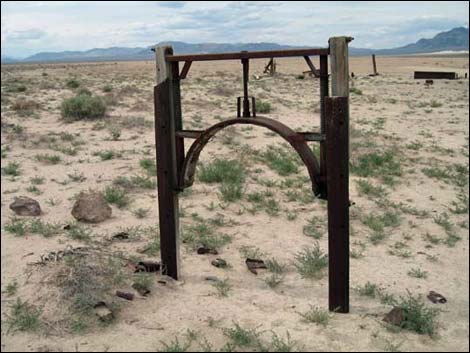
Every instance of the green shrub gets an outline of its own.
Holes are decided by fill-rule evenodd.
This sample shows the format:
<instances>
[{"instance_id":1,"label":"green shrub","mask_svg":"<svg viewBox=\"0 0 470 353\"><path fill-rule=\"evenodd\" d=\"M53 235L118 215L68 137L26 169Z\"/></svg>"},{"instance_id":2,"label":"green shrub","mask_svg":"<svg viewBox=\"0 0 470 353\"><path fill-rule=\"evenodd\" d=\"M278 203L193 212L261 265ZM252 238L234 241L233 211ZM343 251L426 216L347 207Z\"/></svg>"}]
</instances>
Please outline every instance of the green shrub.
<instances>
[{"instance_id":1,"label":"green shrub","mask_svg":"<svg viewBox=\"0 0 470 353\"><path fill-rule=\"evenodd\" d=\"M199 178L202 182L209 183L223 183L240 184L244 182L245 176L245 170L243 166L239 161L235 160L215 159L214 161L206 165L202 165L199 172Z\"/></svg>"},{"instance_id":2,"label":"green shrub","mask_svg":"<svg viewBox=\"0 0 470 353\"><path fill-rule=\"evenodd\" d=\"M84 87L77 89L77 95L83 95L92 96L92 92L88 89Z\"/></svg>"},{"instance_id":3,"label":"green shrub","mask_svg":"<svg viewBox=\"0 0 470 353\"><path fill-rule=\"evenodd\" d=\"M80 120L85 119L91 119L102 118L106 111L106 106L104 102L100 97L91 95L81 94L74 97L66 99L62 102L61 107L61 114L64 119L72 121Z\"/></svg>"},{"instance_id":4,"label":"green shrub","mask_svg":"<svg viewBox=\"0 0 470 353\"><path fill-rule=\"evenodd\" d=\"M74 89L79 87L80 85L80 84L77 80L73 79L71 79L66 82L66 87L69 88Z\"/></svg>"},{"instance_id":5,"label":"green shrub","mask_svg":"<svg viewBox=\"0 0 470 353\"><path fill-rule=\"evenodd\" d=\"M256 103L256 112L261 113L268 113L272 111L272 108L270 103L269 102L265 102L258 100Z\"/></svg>"}]
</instances>

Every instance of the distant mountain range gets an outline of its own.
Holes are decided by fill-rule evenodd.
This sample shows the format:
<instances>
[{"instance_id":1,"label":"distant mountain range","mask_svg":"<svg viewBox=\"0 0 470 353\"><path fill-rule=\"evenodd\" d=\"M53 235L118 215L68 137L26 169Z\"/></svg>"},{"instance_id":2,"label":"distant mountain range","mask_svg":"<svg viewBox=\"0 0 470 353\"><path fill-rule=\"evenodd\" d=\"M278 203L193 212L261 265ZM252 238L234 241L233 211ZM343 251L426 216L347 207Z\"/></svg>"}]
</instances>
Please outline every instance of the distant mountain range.
<instances>
[{"instance_id":1,"label":"distant mountain range","mask_svg":"<svg viewBox=\"0 0 470 353\"><path fill-rule=\"evenodd\" d=\"M38 53L24 59L19 59L2 56L0 61L4 63L61 62L106 61L147 60L151 60L155 57L151 50L152 47L142 48L111 47L102 49L98 48L84 51L44 52ZM400 47L388 49L376 49L350 48L350 55L354 56L369 55L373 53L380 55L405 55L446 51L469 51L469 29L464 27L458 27L446 32L442 32L430 39L420 39L415 43ZM195 44L173 41L161 42L157 45L167 44L173 46L175 53L180 54L227 52L276 50L298 48L302 48L298 46L283 45L274 43L207 43Z\"/></svg>"}]
</instances>

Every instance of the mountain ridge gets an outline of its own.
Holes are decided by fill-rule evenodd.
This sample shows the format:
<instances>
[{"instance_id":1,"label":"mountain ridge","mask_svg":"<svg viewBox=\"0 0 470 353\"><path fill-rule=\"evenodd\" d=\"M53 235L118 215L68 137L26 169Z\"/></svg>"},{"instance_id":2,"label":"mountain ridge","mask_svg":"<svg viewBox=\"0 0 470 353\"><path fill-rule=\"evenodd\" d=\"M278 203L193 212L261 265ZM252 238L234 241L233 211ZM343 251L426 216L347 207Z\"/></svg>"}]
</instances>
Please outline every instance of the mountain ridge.
<instances>
[{"instance_id":1,"label":"mountain ridge","mask_svg":"<svg viewBox=\"0 0 470 353\"><path fill-rule=\"evenodd\" d=\"M46 62L115 61L142 60L153 60L154 54L150 51L153 46L145 47L138 47L132 48L115 46L107 48L94 48L89 50L83 51L41 52L20 60L13 58L2 56L2 63L23 63ZM444 51L460 51L469 49L469 29L465 27L457 27L447 31L441 32L429 39L423 38L414 43L399 47L387 49L350 48L350 56L361 56L374 54L379 55L404 55L430 53ZM156 45L172 45L175 53L180 54L227 52L276 50L312 47L310 46L296 46L265 42L253 43L189 43L178 41L162 41Z\"/></svg>"}]
</instances>

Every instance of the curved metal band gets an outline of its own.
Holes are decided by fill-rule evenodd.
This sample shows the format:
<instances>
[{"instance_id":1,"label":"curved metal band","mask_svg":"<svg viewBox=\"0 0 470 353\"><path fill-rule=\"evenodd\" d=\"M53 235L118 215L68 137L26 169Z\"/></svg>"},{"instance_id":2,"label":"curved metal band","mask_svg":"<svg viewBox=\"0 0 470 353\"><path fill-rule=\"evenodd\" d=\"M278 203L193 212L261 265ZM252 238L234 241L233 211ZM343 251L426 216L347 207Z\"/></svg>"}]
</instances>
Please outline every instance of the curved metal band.
<instances>
[{"instance_id":1,"label":"curved metal band","mask_svg":"<svg viewBox=\"0 0 470 353\"><path fill-rule=\"evenodd\" d=\"M202 150L212 137L219 131L229 126L237 124L250 124L265 127L281 136L295 149L307 168L312 184L312 190L315 195L319 195L322 184L320 177L320 171L318 162L311 149L309 148L302 135L297 133L285 125L272 119L263 117L258 117L254 118L239 118L226 120L212 126L207 129L194 141L186 155L181 171L179 185L181 190L192 185L194 181L194 177L199 156Z\"/></svg>"}]
</instances>

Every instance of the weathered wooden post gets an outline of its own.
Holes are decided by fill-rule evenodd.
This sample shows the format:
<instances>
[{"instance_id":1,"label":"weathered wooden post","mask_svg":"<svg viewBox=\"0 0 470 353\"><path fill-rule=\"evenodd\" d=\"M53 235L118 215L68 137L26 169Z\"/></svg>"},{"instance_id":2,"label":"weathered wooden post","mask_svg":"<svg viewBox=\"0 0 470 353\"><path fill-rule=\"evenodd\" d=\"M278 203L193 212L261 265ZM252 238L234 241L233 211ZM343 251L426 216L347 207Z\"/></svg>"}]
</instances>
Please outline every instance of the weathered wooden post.
<instances>
[{"instance_id":1,"label":"weathered wooden post","mask_svg":"<svg viewBox=\"0 0 470 353\"><path fill-rule=\"evenodd\" d=\"M349 97L348 43L353 38L345 37L334 37L329 39L330 50L332 97L325 97L326 134L327 184L328 195L329 265L329 310L344 313L349 312Z\"/></svg>"},{"instance_id":2,"label":"weathered wooden post","mask_svg":"<svg viewBox=\"0 0 470 353\"><path fill-rule=\"evenodd\" d=\"M168 46L156 47L156 86L154 87L155 119L156 158L158 185L159 222L160 228L161 250L162 272L178 280L179 256L179 243L178 184L177 180L178 164L183 162L184 150L181 139L177 141L176 132L181 126L180 90L179 83L178 63L170 63L165 60L165 56L173 54L172 48Z\"/></svg>"},{"instance_id":3,"label":"weathered wooden post","mask_svg":"<svg viewBox=\"0 0 470 353\"><path fill-rule=\"evenodd\" d=\"M373 70L373 75L376 76L378 75L376 63L376 58L375 54L372 54Z\"/></svg>"},{"instance_id":4,"label":"weathered wooden post","mask_svg":"<svg viewBox=\"0 0 470 353\"><path fill-rule=\"evenodd\" d=\"M321 55L319 61L320 59L320 133L325 136L326 132L326 128L325 101L325 97L329 96L329 87L328 64L328 55ZM326 185L327 175L326 162L327 164L325 141L320 141L320 172L323 185ZM327 199L327 187L322 187L320 198Z\"/></svg>"}]
</instances>

